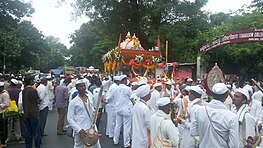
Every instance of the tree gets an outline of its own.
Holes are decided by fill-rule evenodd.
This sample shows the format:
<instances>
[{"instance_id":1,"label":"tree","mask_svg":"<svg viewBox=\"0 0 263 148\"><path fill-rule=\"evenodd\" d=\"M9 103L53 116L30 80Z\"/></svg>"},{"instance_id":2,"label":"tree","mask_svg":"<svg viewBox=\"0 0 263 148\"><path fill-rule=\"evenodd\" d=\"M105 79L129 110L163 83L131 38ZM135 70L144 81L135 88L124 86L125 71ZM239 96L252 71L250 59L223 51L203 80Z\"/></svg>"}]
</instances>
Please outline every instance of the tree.
<instances>
[{"instance_id":1,"label":"tree","mask_svg":"<svg viewBox=\"0 0 263 148\"><path fill-rule=\"evenodd\" d=\"M241 43L225 45L207 52L204 56L205 60L210 68L215 64L213 63L218 63L221 68L227 73L233 73L237 74L242 77L242 80L246 78L248 74L252 69L256 73L258 72L255 67L263 64L263 54L262 50L263 46L260 42L254 42L252 43ZM216 23L212 24L213 28L206 32L201 33L198 40L202 43L205 39L209 42L216 38L220 38L223 34L236 31L243 30L255 29L259 29L263 28L263 23L259 23L263 21L263 14L256 11L249 13L244 12L240 15L236 15L232 16L229 13L228 16L223 15L223 17L228 19L224 19L223 23ZM217 16L222 16L221 13Z\"/></svg>"},{"instance_id":2,"label":"tree","mask_svg":"<svg viewBox=\"0 0 263 148\"><path fill-rule=\"evenodd\" d=\"M158 0L154 1L150 0L139 1L127 0L122 0L118 1L114 0L103 0L99 1L93 0L77 0L74 4L77 15L85 14L92 19L89 23L83 25L72 37L72 41L75 45L74 49L80 48L88 54L98 56L113 48L117 45L119 34L125 35L129 31L136 33L136 35L140 40L142 45L145 49L149 49L154 46L158 35L160 35L162 43L161 47L165 49L165 40L169 40L169 50L170 52L169 61L190 62L196 62L197 46L195 39L199 32L208 29L207 16L201 9L207 2L207 0L197 0L193 2L173 0L169 1L165 0ZM95 62L91 61L90 63L86 63L85 65Z\"/></svg>"},{"instance_id":3,"label":"tree","mask_svg":"<svg viewBox=\"0 0 263 148\"><path fill-rule=\"evenodd\" d=\"M60 44L59 38L56 38L52 36L48 36L44 38L49 48L47 58L47 62L49 70L50 69L54 69L65 65L65 57L67 53L67 47L61 43Z\"/></svg>"}]
</instances>

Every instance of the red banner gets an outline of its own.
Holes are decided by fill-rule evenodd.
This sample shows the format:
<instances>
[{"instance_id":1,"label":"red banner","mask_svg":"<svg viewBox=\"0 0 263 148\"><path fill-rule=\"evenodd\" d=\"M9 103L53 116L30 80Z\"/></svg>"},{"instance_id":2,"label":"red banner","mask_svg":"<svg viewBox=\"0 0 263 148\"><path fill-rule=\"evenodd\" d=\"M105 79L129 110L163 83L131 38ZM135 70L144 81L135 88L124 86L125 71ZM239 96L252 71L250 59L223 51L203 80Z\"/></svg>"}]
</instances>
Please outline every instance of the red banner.
<instances>
[{"instance_id":1,"label":"red banner","mask_svg":"<svg viewBox=\"0 0 263 148\"><path fill-rule=\"evenodd\" d=\"M207 44L203 45L200 49L200 51L205 52L211 49L216 48L222 45L226 44L230 44L242 42L262 42L263 40L263 29L256 29L254 30L242 30L237 32L233 32L225 34L221 39L217 39L212 42L211 44Z\"/></svg>"},{"instance_id":2,"label":"red banner","mask_svg":"<svg viewBox=\"0 0 263 148\"><path fill-rule=\"evenodd\" d=\"M121 49L121 53L123 57L124 56L127 58L135 58L136 55L143 55L141 54L145 55L143 56L145 59L150 57L153 56L157 57L161 57L161 52L159 51L155 51L141 50L137 50L125 49Z\"/></svg>"}]
</instances>

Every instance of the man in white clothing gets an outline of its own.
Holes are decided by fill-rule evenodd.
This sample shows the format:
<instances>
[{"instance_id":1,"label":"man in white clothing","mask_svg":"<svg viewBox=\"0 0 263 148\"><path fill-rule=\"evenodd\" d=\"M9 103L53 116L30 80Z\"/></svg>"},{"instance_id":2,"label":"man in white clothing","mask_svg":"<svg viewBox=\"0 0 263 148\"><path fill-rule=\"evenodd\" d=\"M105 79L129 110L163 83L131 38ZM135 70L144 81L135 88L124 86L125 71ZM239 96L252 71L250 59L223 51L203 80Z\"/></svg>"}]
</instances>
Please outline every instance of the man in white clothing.
<instances>
[{"instance_id":1,"label":"man in white clothing","mask_svg":"<svg viewBox=\"0 0 263 148\"><path fill-rule=\"evenodd\" d=\"M257 126L259 126L262 122L261 116L262 110L261 102L257 100L253 99L252 100L253 91L252 86L248 85L245 85L243 88L247 90L248 90L250 99L249 100L248 102L249 110L254 119Z\"/></svg>"},{"instance_id":2,"label":"man in white clothing","mask_svg":"<svg viewBox=\"0 0 263 148\"><path fill-rule=\"evenodd\" d=\"M156 103L161 97L162 87L162 83L157 83L153 85L154 90L153 91L151 94L151 97L149 101L148 100L149 105L155 113L158 109L158 105L157 107Z\"/></svg>"},{"instance_id":3,"label":"man in white clothing","mask_svg":"<svg viewBox=\"0 0 263 148\"><path fill-rule=\"evenodd\" d=\"M45 127L48 114L48 106L49 102L48 93L46 86L47 84L47 80L46 78L42 78L41 80L41 84L37 87L37 91L39 95L41 102L40 101L39 111L40 109L39 115L40 119L39 117L40 123L40 130L41 136L46 136L46 134L44 134L44 131Z\"/></svg>"},{"instance_id":4,"label":"man in white clothing","mask_svg":"<svg viewBox=\"0 0 263 148\"><path fill-rule=\"evenodd\" d=\"M137 96L136 90L139 86L137 82L132 82L131 86L132 90L131 100L133 104L134 105L138 100L139 102L139 98Z\"/></svg>"},{"instance_id":5,"label":"man in white clothing","mask_svg":"<svg viewBox=\"0 0 263 148\"><path fill-rule=\"evenodd\" d=\"M82 142L81 137L83 137L87 136L86 130L90 128L91 128L92 121L93 117L93 113L94 109L93 106L88 97L86 94L86 89L85 82L83 79L76 81L76 87L78 91L79 94L74 99L70 101L68 109L67 118L68 121L70 126L73 130L74 142L74 148L86 148L86 145ZM94 145L89 148L99 148L101 147L99 141ZM86 109L87 107L87 111Z\"/></svg>"},{"instance_id":6,"label":"man in white clothing","mask_svg":"<svg viewBox=\"0 0 263 148\"><path fill-rule=\"evenodd\" d=\"M172 145L172 147L177 147L178 143L178 129L174 124L171 119L169 114L170 110L170 98L167 97L163 97L158 100L156 104L158 107L158 111L154 114L151 116L150 123L150 131L152 144L153 146L158 135L160 139L165 139L170 141ZM159 129L160 127L160 131Z\"/></svg>"},{"instance_id":7,"label":"man in white clothing","mask_svg":"<svg viewBox=\"0 0 263 148\"><path fill-rule=\"evenodd\" d=\"M134 105L134 109L132 121L132 147L135 148L148 148L149 144L148 138L150 127L150 120L151 116L154 112L146 102L151 98L150 87L148 84L146 84L141 86L136 90L137 94L137 96L141 99Z\"/></svg>"},{"instance_id":8,"label":"man in white clothing","mask_svg":"<svg viewBox=\"0 0 263 148\"><path fill-rule=\"evenodd\" d=\"M118 78L120 77L118 76L114 76L113 81L114 79L114 83L109 87L109 89L106 94L105 99L106 106L107 118L106 131L106 135L110 137L108 138L113 138L114 134L114 131L116 123L116 102L115 91L118 86L119 82Z\"/></svg>"},{"instance_id":9,"label":"man in white clothing","mask_svg":"<svg viewBox=\"0 0 263 148\"><path fill-rule=\"evenodd\" d=\"M124 147L130 147L130 135L131 131L132 115L132 103L130 99L130 97L132 93L132 91L130 87L126 86L127 82L127 77L126 75L123 75L119 76L120 83L118 87L116 88L114 97L116 98L116 125L114 131L114 135L113 142L114 140L114 145L118 145L119 141L120 132L122 125L123 127L123 135Z\"/></svg>"},{"instance_id":10,"label":"man in white clothing","mask_svg":"<svg viewBox=\"0 0 263 148\"><path fill-rule=\"evenodd\" d=\"M48 79L46 88L47 90L49 102L48 106L49 110L52 110L53 108L53 106L54 96L55 98L54 93L54 85L51 75L50 75L46 77L47 81Z\"/></svg>"},{"instance_id":11,"label":"man in white clothing","mask_svg":"<svg viewBox=\"0 0 263 148\"><path fill-rule=\"evenodd\" d=\"M212 94L213 98L212 101L205 106L203 106L196 110L195 117L192 122L190 129L192 136L198 136L199 134L200 140L200 148L206 148L210 147L217 148L239 148L238 143L239 136L238 135L238 123L237 116L233 113L227 109L223 102L224 102L228 95L228 90L224 83L216 83L212 88Z\"/></svg>"},{"instance_id":12,"label":"man in white clothing","mask_svg":"<svg viewBox=\"0 0 263 148\"><path fill-rule=\"evenodd\" d=\"M262 93L260 89L259 91L255 92L252 96L252 99L262 102L263 96L263 91Z\"/></svg>"},{"instance_id":13,"label":"man in white clothing","mask_svg":"<svg viewBox=\"0 0 263 148\"><path fill-rule=\"evenodd\" d=\"M236 88L235 94L233 100L233 104L235 105L235 109L233 109L233 113L234 111L237 115L239 124L239 145L240 147L244 147L246 142L246 140L249 136L254 137L255 135L255 131L256 125L255 121L253 117L249 111L249 107L248 105L250 98L249 94L247 90L243 88L238 88L237 90Z\"/></svg>"},{"instance_id":14,"label":"man in white clothing","mask_svg":"<svg viewBox=\"0 0 263 148\"><path fill-rule=\"evenodd\" d=\"M195 113L198 108L205 105L205 103L201 98L202 94L204 93L202 89L198 86L188 86L189 92L189 101L190 101L187 106L186 113L183 117L181 122L184 128L184 129L182 133L182 140L180 144L180 147L185 148L191 148L195 147L196 143L196 141L194 136L191 136L190 129L191 122L195 119Z\"/></svg>"}]
</instances>

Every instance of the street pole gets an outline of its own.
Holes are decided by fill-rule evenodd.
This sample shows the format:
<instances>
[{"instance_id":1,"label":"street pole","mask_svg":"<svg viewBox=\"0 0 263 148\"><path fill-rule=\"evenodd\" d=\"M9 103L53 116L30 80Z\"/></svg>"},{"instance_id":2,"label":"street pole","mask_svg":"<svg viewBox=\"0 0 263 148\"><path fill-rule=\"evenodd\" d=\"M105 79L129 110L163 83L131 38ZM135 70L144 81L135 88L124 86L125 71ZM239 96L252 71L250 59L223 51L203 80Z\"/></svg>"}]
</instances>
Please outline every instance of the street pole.
<instances>
[{"instance_id":1,"label":"street pole","mask_svg":"<svg viewBox=\"0 0 263 148\"><path fill-rule=\"evenodd\" d=\"M6 58L6 33L5 36L4 46L3 59L3 75L5 75L6 63L5 64Z\"/></svg>"}]
</instances>

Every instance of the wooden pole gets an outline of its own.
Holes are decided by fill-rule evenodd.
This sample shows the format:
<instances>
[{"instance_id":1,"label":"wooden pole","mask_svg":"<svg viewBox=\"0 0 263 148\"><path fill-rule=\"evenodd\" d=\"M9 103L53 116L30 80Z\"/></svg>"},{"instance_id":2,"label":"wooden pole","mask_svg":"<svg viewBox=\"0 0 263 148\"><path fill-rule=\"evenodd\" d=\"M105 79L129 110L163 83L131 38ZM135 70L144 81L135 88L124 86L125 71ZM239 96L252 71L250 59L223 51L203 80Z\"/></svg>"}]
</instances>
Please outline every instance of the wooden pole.
<instances>
[{"instance_id":1,"label":"wooden pole","mask_svg":"<svg viewBox=\"0 0 263 148\"><path fill-rule=\"evenodd\" d=\"M121 39L122 35L120 33L118 44L118 51L122 50L120 48Z\"/></svg>"},{"instance_id":2,"label":"wooden pole","mask_svg":"<svg viewBox=\"0 0 263 148\"><path fill-rule=\"evenodd\" d=\"M168 39L166 42L166 66L168 66Z\"/></svg>"}]
</instances>

